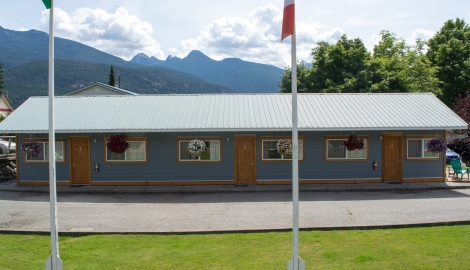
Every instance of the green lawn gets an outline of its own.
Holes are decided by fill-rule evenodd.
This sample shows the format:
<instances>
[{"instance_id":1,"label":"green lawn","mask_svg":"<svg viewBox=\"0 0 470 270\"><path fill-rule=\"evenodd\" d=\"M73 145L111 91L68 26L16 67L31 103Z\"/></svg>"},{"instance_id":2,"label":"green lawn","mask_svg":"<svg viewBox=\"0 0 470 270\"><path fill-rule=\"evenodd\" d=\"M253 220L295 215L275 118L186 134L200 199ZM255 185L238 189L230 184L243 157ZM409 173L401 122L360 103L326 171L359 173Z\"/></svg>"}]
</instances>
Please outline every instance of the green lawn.
<instances>
[{"instance_id":1,"label":"green lawn","mask_svg":"<svg viewBox=\"0 0 470 270\"><path fill-rule=\"evenodd\" d=\"M282 269L286 269L286 264L291 255L291 232L271 232L269 233L241 233L190 235L94 235L75 237L60 237L60 250L65 269ZM306 262L306 269L470 269L470 225L395 229L325 231L301 231L300 236L300 255ZM50 253L50 243L49 236L37 235L22 235L0 234L0 269L44 269L44 262Z\"/></svg>"}]
</instances>

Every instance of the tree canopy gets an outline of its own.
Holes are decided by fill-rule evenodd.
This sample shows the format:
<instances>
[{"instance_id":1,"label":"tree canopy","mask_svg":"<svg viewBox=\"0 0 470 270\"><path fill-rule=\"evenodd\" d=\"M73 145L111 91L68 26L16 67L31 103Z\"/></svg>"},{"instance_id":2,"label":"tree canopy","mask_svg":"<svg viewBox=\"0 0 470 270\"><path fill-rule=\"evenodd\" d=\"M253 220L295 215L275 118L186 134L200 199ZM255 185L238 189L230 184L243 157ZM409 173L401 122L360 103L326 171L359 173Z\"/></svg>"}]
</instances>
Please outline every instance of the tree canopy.
<instances>
[{"instance_id":1,"label":"tree canopy","mask_svg":"<svg viewBox=\"0 0 470 270\"><path fill-rule=\"evenodd\" d=\"M431 62L425 57L424 50L425 43L419 38L414 46L408 46L403 39L396 38L396 35L387 31L381 31L382 40L373 48L373 55L366 65L366 71L368 84L367 86L368 92L380 92L384 93L393 92L432 92L439 96L441 92L439 86L439 82L436 76L436 68L432 67Z\"/></svg>"},{"instance_id":2,"label":"tree canopy","mask_svg":"<svg viewBox=\"0 0 470 270\"><path fill-rule=\"evenodd\" d=\"M455 21L451 20L446 21L441 29L427 42L429 49L425 55L437 69L437 77L442 83L442 96L441 100L449 106L453 106L459 95L465 95L470 86L470 26L462 19L457 18Z\"/></svg>"},{"instance_id":3,"label":"tree canopy","mask_svg":"<svg viewBox=\"0 0 470 270\"><path fill-rule=\"evenodd\" d=\"M437 70L427 58L424 52L425 43L421 40L417 40L415 46L408 46L403 39L397 38L395 34L382 30L380 43L375 45L372 53L369 53L360 38L350 39L344 34L336 44L329 44L325 42L319 42L317 47L312 50L312 67L308 68L303 64L297 65L298 81L298 93L318 93L323 92L328 93L397 92L432 92L439 96L441 92L439 86L439 81L436 76ZM291 79L290 68L286 68L279 85L281 92L291 92Z\"/></svg>"}]
</instances>

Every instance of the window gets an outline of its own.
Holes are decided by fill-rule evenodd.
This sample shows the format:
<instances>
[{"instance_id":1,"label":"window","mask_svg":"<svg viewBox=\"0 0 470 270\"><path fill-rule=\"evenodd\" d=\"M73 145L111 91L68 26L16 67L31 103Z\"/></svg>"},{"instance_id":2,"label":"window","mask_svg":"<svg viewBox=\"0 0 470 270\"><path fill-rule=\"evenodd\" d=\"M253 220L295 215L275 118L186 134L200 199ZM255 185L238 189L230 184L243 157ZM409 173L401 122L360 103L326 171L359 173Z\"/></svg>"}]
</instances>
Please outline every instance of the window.
<instances>
[{"instance_id":1,"label":"window","mask_svg":"<svg viewBox=\"0 0 470 270\"><path fill-rule=\"evenodd\" d=\"M281 137L261 137L261 161L267 162L272 161L292 161L292 155L282 155L277 151L276 146L279 139L287 139L291 140L291 138ZM298 143L298 161L304 161L303 152L303 142L304 138L299 136Z\"/></svg>"},{"instance_id":2,"label":"window","mask_svg":"<svg viewBox=\"0 0 470 270\"><path fill-rule=\"evenodd\" d=\"M429 136L429 138L423 138L423 136L407 136L407 159L439 159L439 154L437 153L435 154L427 151L426 145L431 139L435 137L436 136Z\"/></svg>"},{"instance_id":3,"label":"window","mask_svg":"<svg viewBox=\"0 0 470 270\"><path fill-rule=\"evenodd\" d=\"M366 161L368 158L368 143L367 136L360 136L358 137L364 139L364 149L357 150L351 151L347 150L344 144L348 137L346 136L338 136L334 137L325 137L325 157L326 161Z\"/></svg>"},{"instance_id":4,"label":"window","mask_svg":"<svg viewBox=\"0 0 470 270\"><path fill-rule=\"evenodd\" d=\"M210 139L198 138L205 143L206 147L206 151L202 153L199 157L196 158L191 155L187 149L189 144L192 139L178 139L178 153L179 151L178 161L183 162L221 162L221 139Z\"/></svg>"},{"instance_id":5,"label":"window","mask_svg":"<svg viewBox=\"0 0 470 270\"><path fill-rule=\"evenodd\" d=\"M125 152L121 154L117 154L110 151L106 146L107 138L105 141L105 146L104 144L106 154L105 159L105 163L147 163L147 139L143 138L128 138L127 141L129 144L129 148Z\"/></svg>"},{"instance_id":6,"label":"window","mask_svg":"<svg viewBox=\"0 0 470 270\"><path fill-rule=\"evenodd\" d=\"M41 146L42 151L41 152L38 157L33 157L26 155L25 156L25 162L28 163L47 163L49 160L49 143L47 139L31 139L23 141L25 142L30 141L34 141L38 142ZM55 150L56 154L55 155L56 163L65 163L65 140L63 139L59 139L61 140L56 140L55 145Z\"/></svg>"}]
</instances>

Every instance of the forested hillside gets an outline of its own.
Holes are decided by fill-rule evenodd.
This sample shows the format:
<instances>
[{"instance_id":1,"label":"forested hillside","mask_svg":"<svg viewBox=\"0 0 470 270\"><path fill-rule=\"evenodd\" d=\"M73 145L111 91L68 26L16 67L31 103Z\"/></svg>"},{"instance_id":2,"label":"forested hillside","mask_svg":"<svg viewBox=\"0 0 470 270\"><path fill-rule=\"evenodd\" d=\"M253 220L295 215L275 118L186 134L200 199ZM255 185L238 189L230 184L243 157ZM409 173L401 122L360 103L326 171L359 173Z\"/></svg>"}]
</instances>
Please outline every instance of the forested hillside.
<instances>
[{"instance_id":1,"label":"forested hillside","mask_svg":"<svg viewBox=\"0 0 470 270\"><path fill-rule=\"evenodd\" d=\"M176 93L183 94L206 93L232 93L234 91L226 87L209 83L201 79L191 75L166 68L160 67L151 67L129 68L115 66L114 71L116 75L116 81L121 76L121 88L138 93L145 94L169 94ZM30 96L36 96L47 95L48 85L48 61L44 60L33 61L33 62L15 67L11 69L18 77L9 72L4 72L4 81L5 87L3 91L8 94L13 106L16 107L26 100ZM110 69L110 65L64 60L59 59L55 61L55 91L56 95L63 95L75 91L88 85L97 82L107 83Z\"/></svg>"}]
</instances>

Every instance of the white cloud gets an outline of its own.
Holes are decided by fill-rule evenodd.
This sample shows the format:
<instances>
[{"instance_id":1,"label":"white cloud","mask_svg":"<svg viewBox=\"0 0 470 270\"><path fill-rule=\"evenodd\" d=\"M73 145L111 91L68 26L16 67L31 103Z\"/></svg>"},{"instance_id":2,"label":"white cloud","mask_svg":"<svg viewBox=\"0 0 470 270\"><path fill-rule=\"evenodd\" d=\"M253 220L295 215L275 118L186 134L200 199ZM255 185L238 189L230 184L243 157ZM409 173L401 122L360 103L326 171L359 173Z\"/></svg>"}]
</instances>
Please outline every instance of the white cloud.
<instances>
[{"instance_id":1,"label":"white cloud","mask_svg":"<svg viewBox=\"0 0 470 270\"><path fill-rule=\"evenodd\" d=\"M159 44L152 37L153 28L149 22L143 21L135 16L129 14L126 9L119 7L113 15L101 9L80 8L76 10L70 15L58 8L54 8L54 34L57 36L77 41L122 58L128 60L138 53L142 52L150 56L154 56L160 59L165 58ZM42 14L43 29L47 30L49 13L46 9Z\"/></svg>"},{"instance_id":2,"label":"white cloud","mask_svg":"<svg viewBox=\"0 0 470 270\"><path fill-rule=\"evenodd\" d=\"M415 46L416 44L416 40L419 38L423 40L423 41L427 41L434 36L436 32L424 29L417 29L415 30L414 30L411 36L405 39L404 38L405 42L408 46ZM374 34L365 44L365 45L369 52L373 52L373 50L374 46L379 44L382 39L381 35L379 34Z\"/></svg>"},{"instance_id":3,"label":"white cloud","mask_svg":"<svg viewBox=\"0 0 470 270\"><path fill-rule=\"evenodd\" d=\"M424 29L415 29L411 37L406 39L407 43L415 44L417 39L419 38L425 41L426 41L433 37L436 33L435 31L432 31Z\"/></svg>"},{"instance_id":4,"label":"white cloud","mask_svg":"<svg viewBox=\"0 0 470 270\"><path fill-rule=\"evenodd\" d=\"M269 4L255 9L249 14L249 19L237 17L225 17L215 20L207 26L200 33L199 37L184 40L180 42L182 49L175 55L183 57L193 50L211 51L210 57L214 59L221 59L229 57L236 57L248 61L270 64L280 67L286 65L290 65L290 38L286 39L283 43L280 42L282 19L282 12L274 5ZM329 31L323 33L319 33L315 26L310 24L300 23L297 26L297 58L311 62L310 52L318 42L323 41L334 43L339 39L344 32L339 28L335 28Z\"/></svg>"},{"instance_id":5,"label":"white cloud","mask_svg":"<svg viewBox=\"0 0 470 270\"><path fill-rule=\"evenodd\" d=\"M379 34L375 34L366 42L365 43L365 47L366 47L368 51L372 53L373 51L374 46L379 44L382 39L381 35Z\"/></svg>"}]
</instances>

